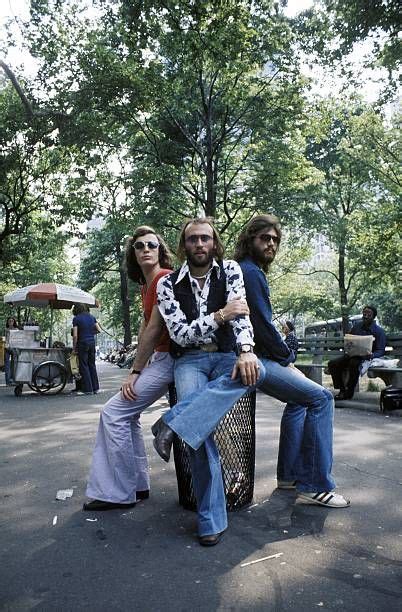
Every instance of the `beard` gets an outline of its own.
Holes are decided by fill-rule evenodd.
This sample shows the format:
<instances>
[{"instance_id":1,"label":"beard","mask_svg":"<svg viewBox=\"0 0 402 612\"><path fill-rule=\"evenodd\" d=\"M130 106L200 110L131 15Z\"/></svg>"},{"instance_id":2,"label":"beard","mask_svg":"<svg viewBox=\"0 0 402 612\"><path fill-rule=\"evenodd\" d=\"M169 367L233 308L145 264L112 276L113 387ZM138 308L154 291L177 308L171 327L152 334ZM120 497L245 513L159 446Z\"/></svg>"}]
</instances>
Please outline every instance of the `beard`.
<instances>
[{"instance_id":1,"label":"beard","mask_svg":"<svg viewBox=\"0 0 402 612\"><path fill-rule=\"evenodd\" d=\"M265 272L267 272L271 263L274 261L276 255L275 251L268 249L262 250L255 248L253 245L251 248L251 255L254 260L263 270Z\"/></svg>"},{"instance_id":2,"label":"beard","mask_svg":"<svg viewBox=\"0 0 402 612\"><path fill-rule=\"evenodd\" d=\"M188 262L195 268L200 267L198 268L203 268L212 263L214 257L214 253L213 249L207 251L202 253L202 256L195 253L186 252Z\"/></svg>"}]
</instances>

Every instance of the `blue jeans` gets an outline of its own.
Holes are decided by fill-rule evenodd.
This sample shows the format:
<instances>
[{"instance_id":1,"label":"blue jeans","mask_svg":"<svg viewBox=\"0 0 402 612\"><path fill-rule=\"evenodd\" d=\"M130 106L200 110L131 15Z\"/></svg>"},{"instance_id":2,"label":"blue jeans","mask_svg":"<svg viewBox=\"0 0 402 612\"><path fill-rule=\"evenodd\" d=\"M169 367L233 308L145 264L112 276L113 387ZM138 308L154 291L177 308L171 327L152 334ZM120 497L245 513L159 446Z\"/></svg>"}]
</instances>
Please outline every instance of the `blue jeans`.
<instances>
[{"instance_id":1,"label":"blue jeans","mask_svg":"<svg viewBox=\"0 0 402 612\"><path fill-rule=\"evenodd\" d=\"M328 390L308 379L294 368L281 366L277 362L263 358L259 361L262 366L257 388L267 394L287 403L282 417L277 470L277 477L281 480L297 480L297 490L306 492L329 491L335 489L335 483L331 475L333 455L333 420L334 406L332 394ZM164 420L187 444L196 449L211 432L236 401L249 390L240 380L230 381L229 368L226 374L208 384L202 393L193 394L184 401L180 402L164 415Z\"/></svg>"},{"instance_id":2,"label":"blue jeans","mask_svg":"<svg viewBox=\"0 0 402 612\"><path fill-rule=\"evenodd\" d=\"M81 376L81 391L88 393L99 391L99 385L95 362L95 342L78 341L77 345L77 349L79 361L79 369Z\"/></svg>"},{"instance_id":3,"label":"blue jeans","mask_svg":"<svg viewBox=\"0 0 402 612\"><path fill-rule=\"evenodd\" d=\"M5 379L6 385L10 384L12 379L11 372L11 353L7 350L9 349L5 349L4 358L4 363Z\"/></svg>"},{"instance_id":4,"label":"blue jeans","mask_svg":"<svg viewBox=\"0 0 402 612\"><path fill-rule=\"evenodd\" d=\"M188 448L194 491L197 500L198 528L199 535L210 535L224 531L227 527L227 520L226 501L222 476L220 459L213 435L207 434L198 449ZM223 373L231 371L236 360L235 353L207 353L200 350L186 352L183 356L175 360L174 369L174 374L177 396L179 401L193 395L194 390L204 390L210 380L221 377ZM164 422L168 422L172 412L168 411L164 416Z\"/></svg>"}]
</instances>

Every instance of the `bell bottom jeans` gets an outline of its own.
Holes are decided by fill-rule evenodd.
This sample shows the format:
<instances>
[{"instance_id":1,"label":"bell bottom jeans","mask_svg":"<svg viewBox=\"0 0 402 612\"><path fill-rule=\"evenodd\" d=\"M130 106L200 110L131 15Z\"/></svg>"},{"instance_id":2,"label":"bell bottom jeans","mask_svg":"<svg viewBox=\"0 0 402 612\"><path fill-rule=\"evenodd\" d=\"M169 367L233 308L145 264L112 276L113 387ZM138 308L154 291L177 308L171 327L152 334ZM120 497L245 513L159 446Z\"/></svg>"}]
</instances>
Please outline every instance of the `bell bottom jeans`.
<instances>
[{"instance_id":1,"label":"bell bottom jeans","mask_svg":"<svg viewBox=\"0 0 402 612\"><path fill-rule=\"evenodd\" d=\"M287 403L281 420L279 450L277 468L277 479L297 482L297 490L307 492L330 491L335 488L335 482L331 475L333 458L333 426L334 404L331 392L307 378L293 367L285 367L272 360L261 358L260 363L261 368L257 388L266 394ZM163 416L163 420L193 449L197 449L211 434L225 414L229 411L235 402L250 389L244 386L239 379L231 381L228 367L226 374L210 382L201 393L194 393L178 403Z\"/></svg>"},{"instance_id":2,"label":"bell bottom jeans","mask_svg":"<svg viewBox=\"0 0 402 612\"><path fill-rule=\"evenodd\" d=\"M215 443L212 429L205 436L196 449L187 446L195 495L197 503L198 523L198 535L210 535L224 531L227 527L227 519L226 502L219 454ZM178 401L195 395L202 398L209 381L215 379L220 379L225 372L231 372L236 359L235 353L209 353L200 350L188 351L179 358L175 359L174 370L174 377ZM172 411L168 411L163 417L164 421L168 423ZM196 420L202 419L202 414L196 409Z\"/></svg>"},{"instance_id":3,"label":"bell bottom jeans","mask_svg":"<svg viewBox=\"0 0 402 612\"><path fill-rule=\"evenodd\" d=\"M107 402L101 411L98 429L86 493L88 497L105 501L117 503L131 503L136 501L136 492L150 489L148 464L140 420L140 413L150 406L167 392L168 386L173 380L173 360L167 352L155 352L152 358L150 365L143 369L135 384L136 400L125 400L122 396L120 391Z\"/></svg>"}]
</instances>

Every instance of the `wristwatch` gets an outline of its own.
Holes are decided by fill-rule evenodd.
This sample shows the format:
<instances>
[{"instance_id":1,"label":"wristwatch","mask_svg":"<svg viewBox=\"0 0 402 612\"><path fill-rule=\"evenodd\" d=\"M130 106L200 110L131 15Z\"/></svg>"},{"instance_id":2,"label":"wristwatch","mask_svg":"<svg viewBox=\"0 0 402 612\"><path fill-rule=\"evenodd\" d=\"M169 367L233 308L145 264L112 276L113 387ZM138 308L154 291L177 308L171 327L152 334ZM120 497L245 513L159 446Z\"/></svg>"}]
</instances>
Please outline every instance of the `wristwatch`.
<instances>
[{"instance_id":1,"label":"wristwatch","mask_svg":"<svg viewBox=\"0 0 402 612\"><path fill-rule=\"evenodd\" d=\"M239 353L254 353L252 345L246 344L242 345L239 345Z\"/></svg>"}]
</instances>

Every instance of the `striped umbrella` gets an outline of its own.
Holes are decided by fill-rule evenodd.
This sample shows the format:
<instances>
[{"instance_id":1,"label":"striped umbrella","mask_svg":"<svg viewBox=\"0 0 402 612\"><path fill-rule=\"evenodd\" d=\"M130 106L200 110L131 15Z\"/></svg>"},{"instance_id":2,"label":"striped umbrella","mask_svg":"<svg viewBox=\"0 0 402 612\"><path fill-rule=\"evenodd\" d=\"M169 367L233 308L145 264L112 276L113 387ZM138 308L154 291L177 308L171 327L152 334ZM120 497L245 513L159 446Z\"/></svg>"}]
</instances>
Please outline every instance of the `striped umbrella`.
<instances>
[{"instance_id":1,"label":"striped umbrella","mask_svg":"<svg viewBox=\"0 0 402 612\"><path fill-rule=\"evenodd\" d=\"M91 307L96 307L99 305L95 297L79 288L55 283L39 283L41 284L31 285L17 289L9 293L4 296L4 302L17 306L22 306L45 307L49 306L53 309L69 309L74 303L81 303L89 305Z\"/></svg>"}]
</instances>

